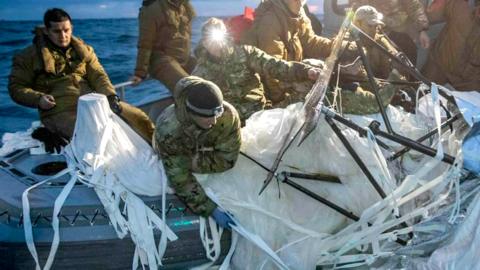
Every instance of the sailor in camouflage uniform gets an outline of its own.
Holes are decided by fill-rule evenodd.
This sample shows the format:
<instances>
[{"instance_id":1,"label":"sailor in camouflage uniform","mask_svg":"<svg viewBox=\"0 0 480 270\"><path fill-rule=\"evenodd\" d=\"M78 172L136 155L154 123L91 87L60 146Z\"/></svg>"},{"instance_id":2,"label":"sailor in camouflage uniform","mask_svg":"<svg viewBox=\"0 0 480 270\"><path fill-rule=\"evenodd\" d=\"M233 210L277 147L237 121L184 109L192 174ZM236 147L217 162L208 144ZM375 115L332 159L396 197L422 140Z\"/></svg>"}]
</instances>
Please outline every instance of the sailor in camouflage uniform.
<instances>
[{"instance_id":1,"label":"sailor in camouflage uniform","mask_svg":"<svg viewBox=\"0 0 480 270\"><path fill-rule=\"evenodd\" d=\"M156 152L160 154L170 183L181 200L195 213L205 217L211 215L218 221L222 215L214 202L209 199L193 174L194 173L206 174L223 172L233 167L237 159L241 145L240 120L237 112L233 106L224 101L220 89L213 83L194 76L190 76L180 80L175 87L174 95L175 103L170 106L159 116L153 140L153 145Z\"/></svg>"},{"instance_id":2,"label":"sailor in camouflage uniform","mask_svg":"<svg viewBox=\"0 0 480 270\"><path fill-rule=\"evenodd\" d=\"M341 80L344 85L342 93L342 112L350 114L369 114L378 113L380 110L372 89L370 83L364 81L369 81L364 66L360 66L356 71L354 66L350 71L346 70L342 71ZM380 32L380 27L384 26L383 20L383 15L371 6L362 6L356 10L353 23L355 25L394 55L398 55L398 52L388 39ZM401 81L406 79L392 66L392 60L384 55L378 48L368 45L364 45L364 51L372 70L374 77L388 81ZM380 99L383 107L388 106L397 92L399 91L399 86L384 81L376 80L379 90ZM332 100L334 94L330 92L326 95ZM358 84L351 82L363 82ZM346 88L345 85L351 85ZM359 60L357 64L361 64Z\"/></svg>"},{"instance_id":3,"label":"sailor in camouflage uniform","mask_svg":"<svg viewBox=\"0 0 480 270\"><path fill-rule=\"evenodd\" d=\"M363 115L368 114L378 113L380 109L377 102L370 85L367 81L368 80L366 72L359 59L356 63L347 68L342 68L340 73L341 103L336 105L341 106L342 113ZM370 6L362 6L356 11L353 23L364 32L373 38L377 42L393 54L399 53L378 29L379 26L383 25L382 16L376 9ZM366 56L372 68L373 74L375 78L386 79L386 81L400 81L405 79L392 66L391 60L380 52L377 48L365 45L364 49ZM400 88L396 85L377 80L377 84L379 88L379 95L383 107L388 106L394 96ZM333 102L334 98L334 93L331 87L326 94L327 101ZM311 86L303 86L306 88L310 88ZM308 59L304 61L312 61ZM315 63L310 64L315 66Z\"/></svg>"},{"instance_id":4,"label":"sailor in camouflage uniform","mask_svg":"<svg viewBox=\"0 0 480 270\"><path fill-rule=\"evenodd\" d=\"M290 81L296 81L315 80L318 76L318 71L310 66L297 62L287 62L269 55L257 48L247 45L237 45L228 37L227 30L222 20L215 18L210 18L204 25L202 29L202 38L198 46L195 51L197 59L197 65L192 74L212 81L221 88L224 98L234 106L238 111L243 124L252 114L265 108L266 102L263 85L260 79L260 75L267 75L270 77Z\"/></svg>"},{"instance_id":5,"label":"sailor in camouflage uniform","mask_svg":"<svg viewBox=\"0 0 480 270\"><path fill-rule=\"evenodd\" d=\"M375 7L380 12L385 15L384 21L385 23L385 29L389 37L395 42L414 64L416 63L417 53L416 45L414 41L417 41L422 48L427 49L430 45L430 39L427 33L429 26L429 21L425 12L425 8L420 0L350 0L350 4L357 8L361 6L368 5Z\"/></svg>"}]
</instances>

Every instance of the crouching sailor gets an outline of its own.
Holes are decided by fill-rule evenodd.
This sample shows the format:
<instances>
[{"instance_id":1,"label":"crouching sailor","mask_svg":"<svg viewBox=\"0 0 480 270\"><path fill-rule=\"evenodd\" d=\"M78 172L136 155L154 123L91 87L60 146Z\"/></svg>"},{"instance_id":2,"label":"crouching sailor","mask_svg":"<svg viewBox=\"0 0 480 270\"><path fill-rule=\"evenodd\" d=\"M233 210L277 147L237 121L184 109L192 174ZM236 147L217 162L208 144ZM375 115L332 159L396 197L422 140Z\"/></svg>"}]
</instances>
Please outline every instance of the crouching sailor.
<instances>
[{"instance_id":1,"label":"crouching sailor","mask_svg":"<svg viewBox=\"0 0 480 270\"><path fill-rule=\"evenodd\" d=\"M220 226L226 227L232 222L228 216L218 208L216 204L208 198L201 186L197 181L193 173L207 174L223 172L233 167L237 159L241 145L240 120L237 112L233 106L223 100L222 92L214 83L194 76L190 76L180 80L175 87L174 95L175 103L166 109L157 120L153 143L154 150L160 154L169 180L177 195L194 213L206 217L212 215Z\"/></svg>"},{"instance_id":2,"label":"crouching sailor","mask_svg":"<svg viewBox=\"0 0 480 270\"><path fill-rule=\"evenodd\" d=\"M41 121L45 127L40 131L38 130L31 135L45 142L47 149L56 143L53 138L64 139L71 139L75 127L77 104L80 95L92 92L98 92L107 96L112 110L123 118L143 137L150 142L154 131L154 127L148 116L139 109L119 100L114 88L98 59L93 49L80 39L72 36L73 25L69 14L63 10L55 8L46 11L44 18L45 29L37 29L33 44L20 52L14 58L8 86L10 95L14 101L21 105L38 109Z\"/></svg>"}]
</instances>

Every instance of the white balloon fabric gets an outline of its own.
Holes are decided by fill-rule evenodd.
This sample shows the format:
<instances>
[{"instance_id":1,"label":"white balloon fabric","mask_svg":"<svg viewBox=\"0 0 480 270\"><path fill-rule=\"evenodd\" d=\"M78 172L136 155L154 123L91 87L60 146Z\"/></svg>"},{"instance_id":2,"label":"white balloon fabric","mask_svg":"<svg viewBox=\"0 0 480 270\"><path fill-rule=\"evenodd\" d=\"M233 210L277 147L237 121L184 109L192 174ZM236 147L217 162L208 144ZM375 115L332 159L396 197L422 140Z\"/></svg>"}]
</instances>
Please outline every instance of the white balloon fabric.
<instances>
[{"instance_id":1,"label":"white balloon fabric","mask_svg":"<svg viewBox=\"0 0 480 270\"><path fill-rule=\"evenodd\" d=\"M156 269L162 264L161 260L166 249L167 240L173 241L178 238L165 222L165 194L168 190L166 177L162 163L158 159L152 148L121 119L111 111L106 96L98 94L91 94L80 97L78 105L77 118L74 134L70 144L65 147L65 155L69 167L58 175L69 172L72 176L68 183L55 201L52 225L54 232L50 254L43 269L50 269L60 240L58 213L73 187L76 181L80 181L94 188L119 238L124 238L128 233L136 246L132 268L137 269L139 260L142 265L148 265L150 269ZM25 191L22 198L25 221L25 234L28 247L36 263L36 270L41 269L33 241L28 198L28 193L36 187L54 179L54 177L36 184ZM138 196L159 196L162 195L162 217L157 216ZM159 245L155 243L154 233L155 228L162 232Z\"/></svg>"},{"instance_id":2,"label":"white balloon fabric","mask_svg":"<svg viewBox=\"0 0 480 270\"><path fill-rule=\"evenodd\" d=\"M410 151L401 163L387 163L382 152L372 136L360 137L353 129L337 124L388 197L382 199L341 142L323 118L299 148L295 140L284 156L276 173L278 178L270 183L264 193L257 195L268 173L263 167L271 168L282 143L293 125L294 132L299 129L302 122L301 104L294 104L285 109L276 109L259 112L253 115L242 130L242 151L259 164L241 155L233 169L223 173L207 175L196 175L197 179L206 189L210 189L221 206L232 213L244 230L255 237L239 239L232 261L232 269L275 269L276 265L268 258L272 258L250 242L255 238L277 253L279 259L290 269L313 269L318 265L334 266L346 262L348 266L369 265L379 258L393 256L398 244L394 241L400 236L405 236L415 230L409 222L419 219L444 205L448 196L459 190L459 170L462 166L460 149L462 134L449 131L429 142L431 147L442 148L459 159L454 167L444 164L437 158L426 157ZM110 111L107 100L103 95L92 94L81 97L74 137L65 150L70 170L77 171L76 177L94 188L103 204L120 238L129 233L137 246L133 268L138 266L137 258L154 270L160 262L168 240L172 241L177 238L164 222L165 217L157 217L136 195L163 195L163 204L168 187L163 167L149 145L116 115ZM292 178L291 180L339 206L360 219L356 222L282 182L281 172L298 172L308 174L326 174L338 177L342 183L335 183ZM419 118L389 106L388 111L393 129L410 138L416 139L438 125L438 119ZM373 119L381 120L379 115L366 116L348 116L363 127ZM457 216L461 197L458 192L454 200L451 221ZM153 236L153 227L162 230L161 244L156 247ZM68 194L67 189L56 204L56 210ZM126 217L120 209L120 200L126 204ZM402 146L389 144L394 151L399 150Z\"/></svg>"},{"instance_id":3,"label":"white balloon fabric","mask_svg":"<svg viewBox=\"0 0 480 270\"><path fill-rule=\"evenodd\" d=\"M70 161L79 161L74 164L85 174L87 183L93 186L105 209L119 237L122 238L129 233L136 246L134 258L140 258L142 264L148 264L151 269L157 269L165 252L167 239L173 242L178 237L166 226L164 214L160 219L137 195L152 196L162 195L162 214L165 213L165 195L167 191L167 180L162 163L158 159L152 148L120 118L110 110L108 102L104 95L96 94L89 94L81 97L79 101L76 126L72 140L66 151L70 157ZM155 228L163 232L157 250L153 232ZM127 212L123 213L120 200L124 202ZM135 260L133 269L137 262Z\"/></svg>"},{"instance_id":4,"label":"white balloon fabric","mask_svg":"<svg viewBox=\"0 0 480 270\"><path fill-rule=\"evenodd\" d=\"M76 125L75 130L70 146L75 157L80 160L79 165L88 170L88 167L95 166L91 164L96 158L101 157L104 163L108 165L108 170L114 173L117 181L130 191L138 195L153 196L158 196L162 194L162 185L167 180L162 163L147 142L138 135L134 130L115 114L110 110L108 102L104 95L96 94L89 94L81 97L79 101Z\"/></svg>"},{"instance_id":5,"label":"white balloon fabric","mask_svg":"<svg viewBox=\"0 0 480 270\"><path fill-rule=\"evenodd\" d=\"M340 263L360 262L359 265L371 264L378 257L392 255L392 247L400 246L393 241L400 235L405 235L414 230L409 226L394 227L419 216L443 202L444 196L432 200L423 207L415 207L414 201L434 190L446 191L458 173L434 158L426 157L418 158L418 153L407 153L415 158L415 168L403 173L408 174L401 186L397 186L397 179L390 171L383 155L374 142L373 138L361 138L355 131L338 124L343 133L387 195L386 199L381 198L325 120L321 119L316 128L299 148L294 141L284 156L276 173L278 177L283 172L299 172L309 174L326 174L336 176L341 180L341 184L295 178L289 179L358 216L361 220L356 222L299 191L281 182L272 181L263 194L258 194L268 172L250 159L240 155L234 168L224 173L208 175L196 175L203 186L212 190L223 207L232 213L244 228L261 237L290 269L315 269L317 264L330 266ZM259 112L253 115L242 130L242 151L265 167L270 168L274 162L276 155L292 125L296 125L293 130L299 130L301 122L301 104L294 104L285 109L276 109ZM232 260L234 269L277 269L268 256L246 240L240 238ZM426 133L433 122L426 123L413 116L393 107L388 107L388 112L394 129L404 135L415 139ZM454 136L447 132L443 142L455 154L459 145ZM380 119L379 115L366 116L349 116L362 126L366 126L372 119ZM391 144L393 150L399 150L402 146Z\"/></svg>"}]
</instances>

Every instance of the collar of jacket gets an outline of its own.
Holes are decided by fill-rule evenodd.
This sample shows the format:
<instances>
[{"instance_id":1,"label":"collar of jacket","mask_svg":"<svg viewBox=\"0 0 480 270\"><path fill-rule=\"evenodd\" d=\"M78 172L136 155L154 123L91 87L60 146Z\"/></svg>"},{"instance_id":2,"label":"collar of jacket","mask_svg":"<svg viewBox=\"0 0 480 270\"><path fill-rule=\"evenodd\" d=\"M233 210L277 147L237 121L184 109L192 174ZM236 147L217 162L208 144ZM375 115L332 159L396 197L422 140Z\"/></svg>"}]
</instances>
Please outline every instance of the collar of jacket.
<instances>
[{"instance_id":1,"label":"collar of jacket","mask_svg":"<svg viewBox=\"0 0 480 270\"><path fill-rule=\"evenodd\" d=\"M281 11L287 18L291 19L295 19L297 20L302 19L303 15L305 15L305 13L303 7L300 10L299 14L295 14L292 12L290 10L283 0L267 0L260 3L267 9L271 8L275 8L277 12Z\"/></svg>"},{"instance_id":2,"label":"collar of jacket","mask_svg":"<svg viewBox=\"0 0 480 270\"><path fill-rule=\"evenodd\" d=\"M177 8L178 8L182 5L188 1L189 0L167 0L169 4Z\"/></svg>"},{"instance_id":3,"label":"collar of jacket","mask_svg":"<svg viewBox=\"0 0 480 270\"><path fill-rule=\"evenodd\" d=\"M49 45L48 38L46 35L40 35L35 37L35 43L41 55L44 64L44 68L45 72L50 73L55 73L55 61L53 57L52 52L53 48L50 47L53 45ZM89 55L88 50L84 42L80 39L72 36L70 45L77 54L79 58L82 62L86 60Z\"/></svg>"},{"instance_id":4,"label":"collar of jacket","mask_svg":"<svg viewBox=\"0 0 480 270\"><path fill-rule=\"evenodd\" d=\"M255 17L260 18L265 13L269 11L269 10L273 10L280 22L287 23L290 27L290 25L294 25L299 26L305 21L306 15L303 8L300 11L298 15L291 12L283 1L284 0L267 0L263 1L255 11ZM285 25L284 27L289 27Z\"/></svg>"},{"instance_id":5,"label":"collar of jacket","mask_svg":"<svg viewBox=\"0 0 480 270\"><path fill-rule=\"evenodd\" d=\"M218 57L215 56L210 54L207 50L202 44L202 42L199 42L199 43L196 48L195 47L194 53L198 61L202 61L202 59L204 59L214 63L221 64L227 62L229 57L230 56L234 53L237 46L235 44L231 44L227 50L226 50L222 56Z\"/></svg>"}]
</instances>

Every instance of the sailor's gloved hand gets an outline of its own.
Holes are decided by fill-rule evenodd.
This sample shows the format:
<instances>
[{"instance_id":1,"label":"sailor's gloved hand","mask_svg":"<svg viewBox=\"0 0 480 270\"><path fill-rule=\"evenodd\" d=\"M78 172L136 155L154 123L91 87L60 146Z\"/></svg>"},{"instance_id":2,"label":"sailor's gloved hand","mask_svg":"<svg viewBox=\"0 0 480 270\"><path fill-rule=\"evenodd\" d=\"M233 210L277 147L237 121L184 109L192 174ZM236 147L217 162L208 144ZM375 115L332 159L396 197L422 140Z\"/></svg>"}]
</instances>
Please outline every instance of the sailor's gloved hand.
<instances>
[{"instance_id":1,"label":"sailor's gloved hand","mask_svg":"<svg viewBox=\"0 0 480 270\"><path fill-rule=\"evenodd\" d=\"M230 218L230 216L218 207L213 211L212 216L214 218L218 225L222 227L223 228L229 228L231 224L235 226L235 222Z\"/></svg>"},{"instance_id":2,"label":"sailor's gloved hand","mask_svg":"<svg viewBox=\"0 0 480 270\"><path fill-rule=\"evenodd\" d=\"M36 129L31 134L32 138L36 139L44 143L45 147L45 150L49 153L54 153L55 151L60 154L61 148L62 146L66 146L68 144L68 140L64 138L59 135L48 130L48 129L44 127L40 127Z\"/></svg>"},{"instance_id":3,"label":"sailor's gloved hand","mask_svg":"<svg viewBox=\"0 0 480 270\"><path fill-rule=\"evenodd\" d=\"M346 90L354 92L358 89L359 86L360 88L360 84L357 82L349 82L351 83L346 83L341 85L341 88L344 90Z\"/></svg>"},{"instance_id":4,"label":"sailor's gloved hand","mask_svg":"<svg viewBox=\"0 0 480 270\"><path fill-rule=\"evenodd\" d=\"M107 97L108 101L111 109L114 113L119 114L122 112L122 108L120 102L120 98L116 95L110 95L108 96Z\"/></svg>"},{"instance_id":5,"label":"sailor's gloved hand","mask_svg":"<svg viewBox=\"0 0 480 270\"><path fill-rule=\"evenodd\" d=\"M398 52L395 56L402 62L406 65L410 67L415 68L415 67L407 56L404 52ZM393 68L395 68L399 70L401 70L401 65L399 68L398 64L393 63Z\"/></svg>"}]
</instances>

